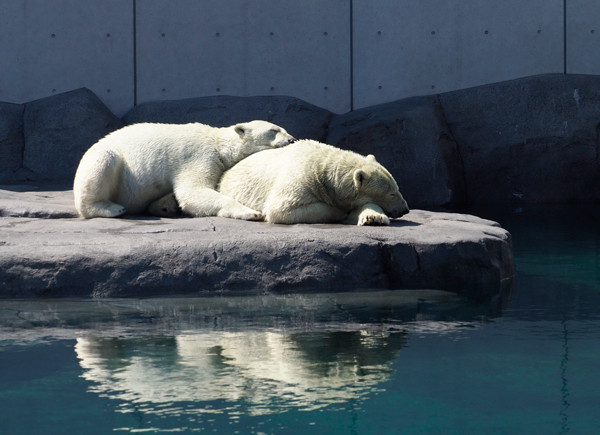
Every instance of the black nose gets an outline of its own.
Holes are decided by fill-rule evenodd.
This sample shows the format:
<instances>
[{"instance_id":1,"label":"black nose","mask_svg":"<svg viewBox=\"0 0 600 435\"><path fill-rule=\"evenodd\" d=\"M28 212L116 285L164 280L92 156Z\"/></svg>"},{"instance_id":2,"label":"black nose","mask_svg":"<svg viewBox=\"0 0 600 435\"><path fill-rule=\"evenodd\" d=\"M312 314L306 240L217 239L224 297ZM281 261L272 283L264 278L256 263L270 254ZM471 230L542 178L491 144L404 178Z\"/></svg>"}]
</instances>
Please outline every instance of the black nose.
<instances>
[{"instance_id":1,"label":"black nose","mask_svg":"<svg viewBox=\"0 0 600 435\"><path fill-rule=\"evenodd\" d=\"M293 137L292 138L288 140L288 144L291 144L297 141L299 139L297 139Z\"/></svg>"},{"instance_id":2,"label":"black nose","mask_svg":"<svg viewBox=\"0 0 600 435\"><path fill-rule=\"evenodd\" d=\"M402 210L392 210L390 213L390 217L394 218L398 218L409 213L409 211L408 207Z\"/></svg>"}]
</instances>

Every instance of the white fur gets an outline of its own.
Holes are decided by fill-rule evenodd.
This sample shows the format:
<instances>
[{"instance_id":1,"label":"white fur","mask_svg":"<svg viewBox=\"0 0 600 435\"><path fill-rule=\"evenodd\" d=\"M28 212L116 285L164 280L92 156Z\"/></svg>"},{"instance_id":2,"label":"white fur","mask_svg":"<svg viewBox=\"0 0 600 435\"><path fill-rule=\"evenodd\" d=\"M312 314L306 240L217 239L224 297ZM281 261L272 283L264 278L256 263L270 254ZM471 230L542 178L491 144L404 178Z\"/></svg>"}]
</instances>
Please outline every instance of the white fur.
<instances>
[{"instance_id":1,"label":"white fur","mask_svg":"<svg viewBox=\"0 0 600 435\"><path fill-rule=\"evenodd\" d=\"M115 217L125 213L134 214L146 211L150 204L173 191L183 212L195 216L207 216L216 215L244 219L262 219L260 213L246 207L214 190L223 172L248 155L264 149L285 146L294 140L283 128L264 121L252 121L233 126L218 128L198 123L182 124L156 124L146 123L130 125L108 135L92 146L83 156L76 173L74 183L74 195L76 211L84 218L101 217Z\"/></svg>"},{"instance_id":2,"label":"white fur","mask_svg":"<svg viewBox=\"0 0 600 435\"><path fill-rule=\"evenodd\" d=\"M246 158L224 173L218 188L219 192L235 199L246 206L264 213L266 222L277 223L310 223L343 222L360 225L389 225L389 217L398 217L408 212L408 207L391 174L370 155L366 157L328 145L309 140L300 140L284 148L262 151Z\"/></svg>"}]
</instances>

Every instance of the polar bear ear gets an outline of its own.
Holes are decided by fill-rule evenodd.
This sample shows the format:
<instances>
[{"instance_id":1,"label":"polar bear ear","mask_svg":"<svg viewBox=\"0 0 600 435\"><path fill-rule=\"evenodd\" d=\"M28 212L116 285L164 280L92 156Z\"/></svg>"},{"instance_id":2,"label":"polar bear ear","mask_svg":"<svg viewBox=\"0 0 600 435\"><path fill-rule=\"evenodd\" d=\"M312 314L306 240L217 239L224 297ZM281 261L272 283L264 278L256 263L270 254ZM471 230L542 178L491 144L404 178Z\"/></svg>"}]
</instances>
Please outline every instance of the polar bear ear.
<instances>
[{"instance_id":1,"label":"polar bear ear","mask_svg":"<svg viewBox=\"0 0 600 435\"><path fill-rule=\"evenodd\" d=\"M361 188L368 177L367 173L361 169L356 169L353 175L354 184L357 190Z\"/></svg>"},{"instance_id":2,"label":"polar bear ear","mask_svg":"<svg viewBox=\"0 0 600 435\"><path fill-rule=\"evenodd\" d=\"M376 162L375 156L371 154L370 154L366 156L366 159L371 162Z\"/></svg>"},{"instance_id":3,"label":"polar bear ear","mask_svg":"<svg viewBox=\"0 0 600 435\"><path fill-rule=\"evenodd\" d=\"M246 128L244 124L237 124L234 126L234 130L240 137L244 137L244 136L246 132Z\"/></svg>"}]
</instances>

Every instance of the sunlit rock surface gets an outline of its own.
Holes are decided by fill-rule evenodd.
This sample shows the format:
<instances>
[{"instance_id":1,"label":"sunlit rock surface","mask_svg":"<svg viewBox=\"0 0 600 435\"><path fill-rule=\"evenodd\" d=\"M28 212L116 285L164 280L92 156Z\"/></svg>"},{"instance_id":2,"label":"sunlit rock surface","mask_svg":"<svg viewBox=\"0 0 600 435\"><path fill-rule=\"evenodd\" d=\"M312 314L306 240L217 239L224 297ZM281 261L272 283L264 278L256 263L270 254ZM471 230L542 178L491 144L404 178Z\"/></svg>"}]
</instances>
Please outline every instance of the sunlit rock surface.
<instances>
[{"instance_id":1,"label":"sunlit rock surface","mask_svg":"<svg viewBox=\"0 0 600 435\"><path fill-rule=\"evenodd\" d=\"M394 219L389 227L361 227L346 225L278 225L221 218L197 218L163 219L142 216L120 219L100 219L84 220L76 217L72 202L72 190L31 186L4 186L0 191L0 297L67 296L106 297L178 294L196 294L201 292L257 290L265 292L314 291L335 291L360 288L399 289L424 288L446 290L476 298L486 298L500 294L515 273L510 234L494 222L467 215L414 210L400 219Z\"/></svg>"}]
</instances>

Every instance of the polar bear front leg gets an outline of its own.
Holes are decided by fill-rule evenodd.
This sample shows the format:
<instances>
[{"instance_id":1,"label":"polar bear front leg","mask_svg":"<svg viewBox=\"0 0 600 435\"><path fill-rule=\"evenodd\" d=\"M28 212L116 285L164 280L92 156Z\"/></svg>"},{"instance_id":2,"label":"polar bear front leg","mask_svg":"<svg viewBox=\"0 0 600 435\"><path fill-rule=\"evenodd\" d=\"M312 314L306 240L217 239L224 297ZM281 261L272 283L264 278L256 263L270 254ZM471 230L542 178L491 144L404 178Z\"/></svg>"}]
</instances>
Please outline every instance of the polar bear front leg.
<instances>
[{"instance_id":1,"label":"polar bear front leg","mask_svg":"<svg viewBox=\"0 0 600 435\"><path fill-rule=\"evenodd\" d=\"M360 226L384 226L390 224L389 218L379 206L375 204L369 203L350 213L345 223L354 224Z\"/></svg>"},{"instance_id":2,"label":"polar bear front leg","mask_svg":"<svg viewBox=\"0 0 600 435\"><path fill-rule=\"evenodd\" d=\"M265 220L270 223L292 224L299 223L328 223L341 222L346 218L347 213L341 209L329 205L321 202L314 202L316 203L287 208L279 206L269 207L269 204L265 208Z\"/></svg>"},{"instance_id":3,"label":"polar bear front leg","mask_svg":"<svg viewBox=\"0 0 600 435\"><path fill-rule=\"evenodd\" d=\"M190 188L176 188L174 192L180 207L183 213L189 215L196 217L215 216L239 219L244 220L263 220L263 214L241 204L234 199L218 192L210 188L202 187Z\"/></svg>"}]
</instances>

